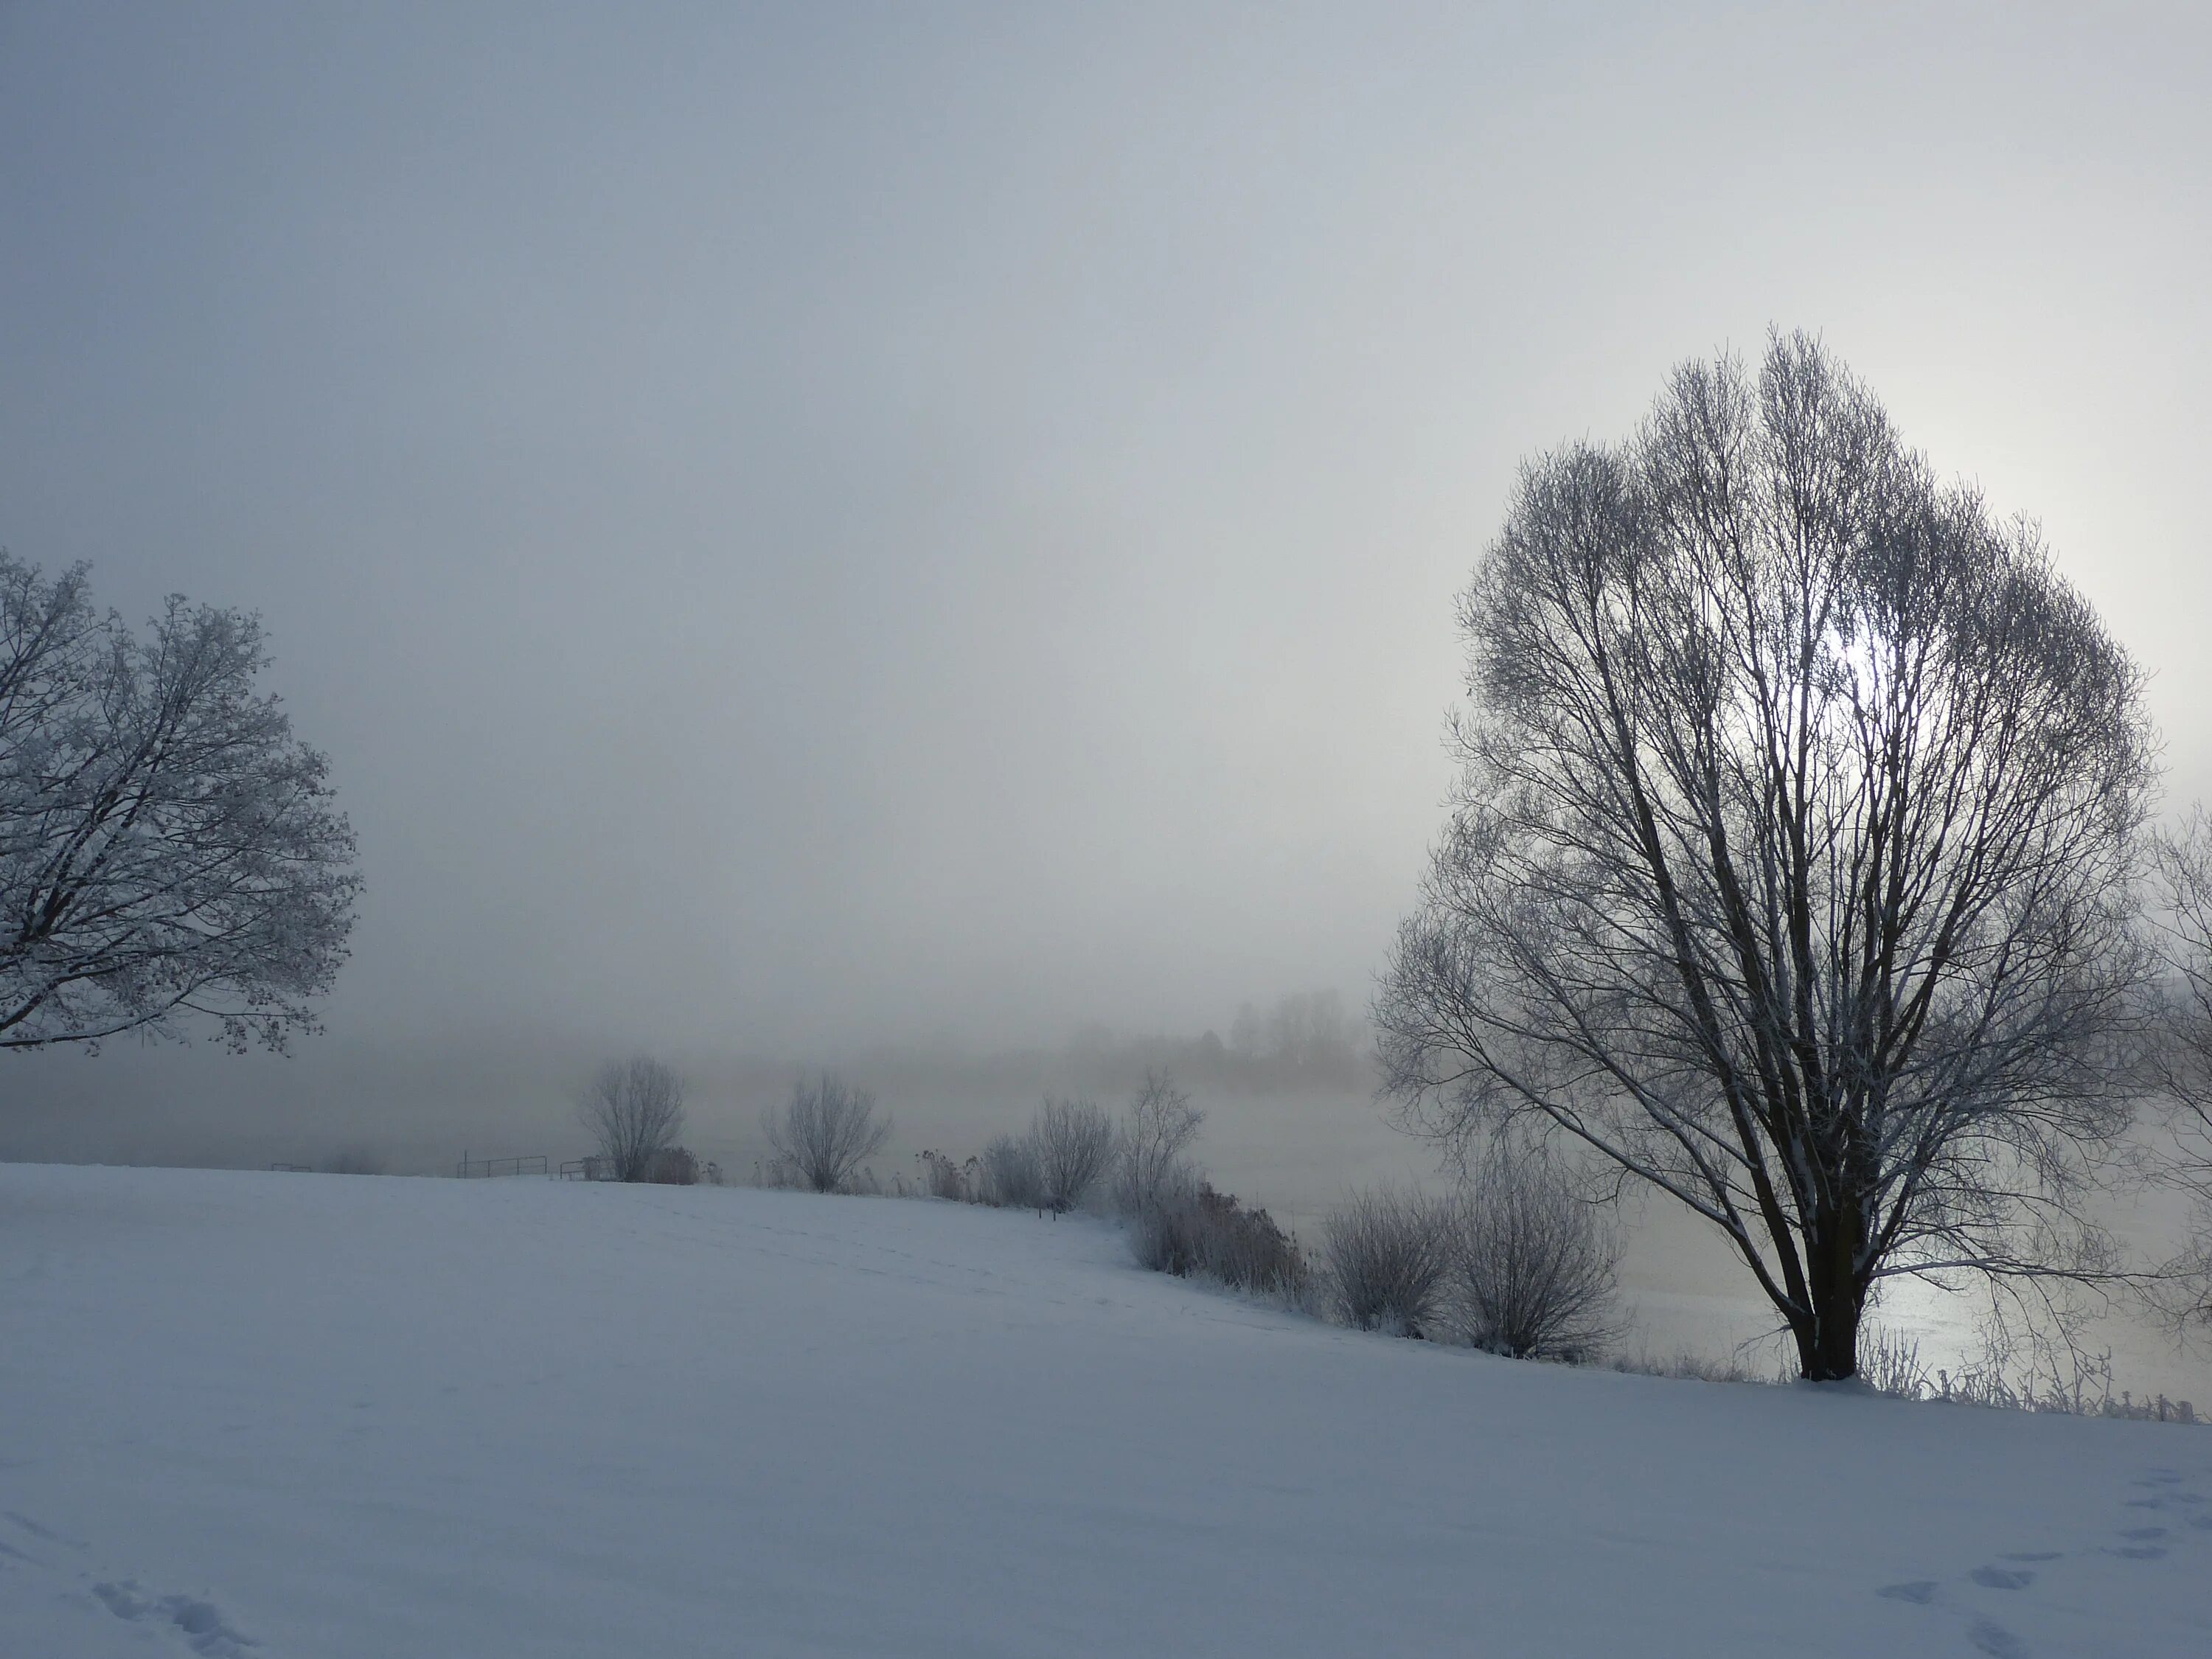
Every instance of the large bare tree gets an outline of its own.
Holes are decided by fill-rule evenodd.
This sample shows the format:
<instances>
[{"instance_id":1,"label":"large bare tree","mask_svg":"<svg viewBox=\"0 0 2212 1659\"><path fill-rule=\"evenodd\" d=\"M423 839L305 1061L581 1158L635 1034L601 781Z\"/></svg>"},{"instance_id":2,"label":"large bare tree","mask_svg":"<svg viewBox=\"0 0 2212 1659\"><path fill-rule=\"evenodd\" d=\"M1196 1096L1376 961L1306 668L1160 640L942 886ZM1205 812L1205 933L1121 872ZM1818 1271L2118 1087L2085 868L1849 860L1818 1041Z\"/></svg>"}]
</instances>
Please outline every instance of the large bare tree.
<instances>
[{"instance_id":1,"label":"large bare tree","mask_svg":"<svg viewBox=\"0 0 2212 1659\"><path fill-rule=\"evenodd\" d=\"M125 1031L176 1032L191 1016L205 1017L232 1048L283 1048L293 1031L314 1029L310 1000L328 988L343 957L358 886L352 832L334 807L324 756L295 739L277 700L253 690L266 655L256 617L172 599L143 638L91 604L82 567L53 579L0 551L0 1048L96 1042Z\"/></svg>"},{"instance_id":2,"label":"large bare tree","mask_svg":"<svg viewBox=\"0 0 2212 1659\"><path fill-rule=\"evenodd\" d=\"M599 1161L607 1178L623 1182L643 1182L652 1179L656 1163L675 1146L684 1121L684 1090L679 1076L669 1066L643 1055L623 1061L609 1062L598 1072L579 1107L580 1119L598 1144Z\"/></svg>"},{"instance_id":3,"label":"large bare tree","mask_svg":"<svg viewBox=\"0 0 2212 1659\"><path fill-rule=\"evenodd\" d=\"M802 1077L795 1083L792 1097L781 1109L763 1115L763 1131L783 1170L802 1186L815 1192L833 1193L847 1188L865 1162L880 1150L892 1129L889 1115L877 1116L875 1096L824 1073L811 1083Z\"/></svg>"},{"instance_id":4,"label":"large bare tree","mask_svg":"<svg viewBox=\"0 0 2212 1659\"><path fill-rule=\"evenodd\" d=\"M1524 466L1508 518L1462 597L1471 705L1454 724L1463 789L1414 913L1404 924L1375 1011L1388 1082L1407 1125L1451 1139L1534 1120L1717 1225L1789 1327L1806 1377L1850 1376L1867 1297L1886 1275L1967 1270L2005 1277L2094 1269L2099 1258L2081 1197L2131 1110L2109 1048L2126 1032L2147 962L2136 927L2138 842L2155 769L2136 670L2023 522L1998 523L1972 489L1938 483L1868 392L1811 338L1774 337L1755 373L1731 356L1679 368L1632 442L1570 445Z\"/></svg>"}]
</instances>

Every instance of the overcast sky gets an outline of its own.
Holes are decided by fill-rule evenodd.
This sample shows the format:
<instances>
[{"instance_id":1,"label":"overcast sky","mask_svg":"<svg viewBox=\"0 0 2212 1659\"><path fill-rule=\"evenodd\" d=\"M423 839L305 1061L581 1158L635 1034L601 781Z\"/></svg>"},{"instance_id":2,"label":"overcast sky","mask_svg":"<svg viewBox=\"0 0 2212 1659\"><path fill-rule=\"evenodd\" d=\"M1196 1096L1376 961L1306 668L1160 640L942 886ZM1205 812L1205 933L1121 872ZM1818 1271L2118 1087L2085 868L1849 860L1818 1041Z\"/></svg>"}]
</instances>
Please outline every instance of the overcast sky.
<instances>
[{"instance_id":1,"label":"overcast sky","mask_svg":"<svg viewBox=\"0 0 2212 1659\"><path fill-rule=\"evenodd\" d=\"M1462 672L1450 611L1522 455L1569 436L1624 434L1675 361L1783 325L1820 329L1937 463L2044 520L2063 565L2150 670L2177 799L2212 789L2212 560L2203 504L2212 395L2212 12L2203 7L1103 7L0 4L0 545L49 568L92 561L97 596L142 617L169 590L262 611L299 732L330 753L369 884L329 1023L356 1040L541 1030L782 1054L881 1037L1054 1038L1082 1019L1157 1030L1224 1025L1239 1000L1331 984L1362 1000L1443 815L1443 720Z\"/></svg>"}]
</instances>

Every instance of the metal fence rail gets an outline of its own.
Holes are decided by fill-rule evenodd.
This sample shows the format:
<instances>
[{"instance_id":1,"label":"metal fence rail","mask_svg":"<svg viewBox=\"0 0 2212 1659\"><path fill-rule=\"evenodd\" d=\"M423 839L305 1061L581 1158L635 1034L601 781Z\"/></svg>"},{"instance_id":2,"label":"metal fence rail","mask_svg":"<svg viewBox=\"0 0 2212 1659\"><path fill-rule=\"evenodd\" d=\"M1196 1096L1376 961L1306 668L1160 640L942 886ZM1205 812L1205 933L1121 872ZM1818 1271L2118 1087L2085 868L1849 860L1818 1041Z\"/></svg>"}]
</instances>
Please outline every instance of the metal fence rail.
<instances>
[{"instance_id":1,"label":"metal fence rail","mask_svg":"<svg viewBox=\"0 0 2212 1659\"><path fill-rule=\"evenodd\" d=\"M527 1175L548 1175L548 1162L545 1155L532 1155L476 1160L465 1154L456 1168L457 1176L463 1178L480 1178Z\"/></svg>"}]
</instances>

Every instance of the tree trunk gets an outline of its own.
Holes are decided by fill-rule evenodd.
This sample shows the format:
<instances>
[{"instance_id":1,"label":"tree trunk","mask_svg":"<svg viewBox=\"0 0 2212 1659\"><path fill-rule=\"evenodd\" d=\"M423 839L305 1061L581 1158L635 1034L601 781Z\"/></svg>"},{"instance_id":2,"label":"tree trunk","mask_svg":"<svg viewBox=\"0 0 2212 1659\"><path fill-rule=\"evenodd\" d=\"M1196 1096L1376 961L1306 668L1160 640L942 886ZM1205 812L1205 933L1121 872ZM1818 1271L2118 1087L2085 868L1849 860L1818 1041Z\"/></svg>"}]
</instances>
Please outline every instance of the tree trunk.
<instances>
[{"instance_id":1,"label":"tree trunk","mask_svg":"<svg viewBox=\"0 0 2212 1659\"><path fill-rule=\"evenodd\" d=\"M1856 1375L1858 1332L1863 1310L1863 1292L1847 1275L1820 1275L1808 1285L1812 1307L1808 1316L1792 1316L1790 1322L1798 1351L1802 1379L1818 1382L1849 1380Z\"/></svg>"}]
</instances>

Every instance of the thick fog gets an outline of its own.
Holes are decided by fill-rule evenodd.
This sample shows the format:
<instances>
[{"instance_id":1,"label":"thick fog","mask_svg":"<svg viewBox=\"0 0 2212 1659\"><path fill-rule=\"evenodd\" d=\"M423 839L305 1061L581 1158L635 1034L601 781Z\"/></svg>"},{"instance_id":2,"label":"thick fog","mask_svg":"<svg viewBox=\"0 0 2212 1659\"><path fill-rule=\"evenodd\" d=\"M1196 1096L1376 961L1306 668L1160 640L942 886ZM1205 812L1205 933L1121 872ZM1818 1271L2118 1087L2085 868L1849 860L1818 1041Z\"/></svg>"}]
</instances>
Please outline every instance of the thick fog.
<instances>
[{"instance_id":1,"label":"thick fog","mask_svg":"<svg viewBox=\"0 0 2212 1659\"><path fill-rule=\"evenodd\" d=\"M1225 1039L1240 1004L1332 988L1358 1011L1439 823L1451 775L1441 734L1463 669L1452 608L1521 457L1565 438L1626 432L1674 361L1791 325L1819 329L1938 464L2044 521L2063 568L2149 669L2177 803L2212 785L2211 580L2196 483L2212 417L2212 29L2195 8L1365 8L554 6L0 8L0 545L51 568L90 560L98 598L140 617L171 591L261 611L298 732L329 752L368 884L327 1027L289 1063L132 1050L12 1061L0 1152L265 1162L377 1139L428 1168L479 1133L539 1151L593 1057L644 1047L682 1058L704 1109L741 1126L802 1062L870 1067L915 1143L975 1132L997 1106L1084 1072L1076 1032ZM1355 1078L1298 1090L1222 1083L1231 1162L1302 1161L1301 1194L1402 1160Z\"/></svg>"}]
</instances>

